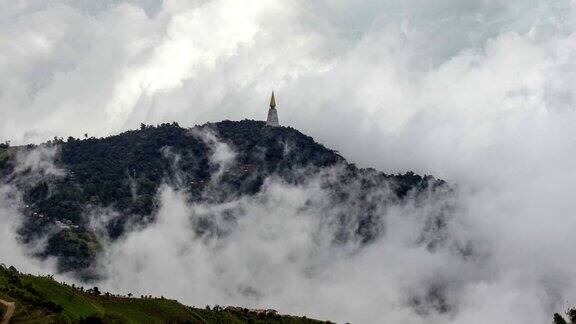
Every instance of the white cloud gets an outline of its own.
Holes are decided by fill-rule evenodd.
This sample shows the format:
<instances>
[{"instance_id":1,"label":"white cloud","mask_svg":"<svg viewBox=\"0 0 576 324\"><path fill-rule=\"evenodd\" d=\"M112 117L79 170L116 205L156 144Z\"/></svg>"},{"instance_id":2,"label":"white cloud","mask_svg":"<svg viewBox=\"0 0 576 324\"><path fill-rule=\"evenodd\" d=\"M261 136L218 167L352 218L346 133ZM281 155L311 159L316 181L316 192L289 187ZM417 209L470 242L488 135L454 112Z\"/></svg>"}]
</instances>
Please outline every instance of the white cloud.
<instances>
[{"instance_id":1,"label":"white cloud","mask_svg":"<svg viewBox=\"0 0 576 324\"><path fill-rule=\"evenodd\" d=\"M58 153L59 147L57 146L46 146L42 145L31 149L23 150L19 150L16 154L16 162L14 170L15 173L22 173L29 172L34 175L43 176L50 176L59 177L64 175L66 171L54 165L54 159Z\"/></svg>"},{"instance_id":2,"label":"white cloud","mask_svg":"<svg viewBox=\"0 0 576 324\"><path fill-rule=\"evenodd\" d=\"M385 238L358 254L354 253L357 247L353 241L343 245L332 245L336 229L332 225L336 220L341 207L331 206L327 194L315 179L307 185L295 187L270 179L261 194L218 205L188 205L186 196L167 187L160 190L161 205L156 223L143 229L135 231L120 241L109 246L106 258L102 260L102 271L109 276L101 285L106 289L137 294L169 295L198 306L206 304L240 305L254 308L263 306L276 308L282 312L296 313L342 321L373 322L384 318L393 320L403 316L419 322L424 320L415 315L407 303L408 289L416 288L417 282L435 271L464 263L448 252L429 254L424 247L414 245L414 239L421 230L421 223L428 214L418 209L403 208L391 212L393 219L387 230L396 234ZM216 236L199 232L205 217L224 233Z\"/></svg>"}]
</instances>

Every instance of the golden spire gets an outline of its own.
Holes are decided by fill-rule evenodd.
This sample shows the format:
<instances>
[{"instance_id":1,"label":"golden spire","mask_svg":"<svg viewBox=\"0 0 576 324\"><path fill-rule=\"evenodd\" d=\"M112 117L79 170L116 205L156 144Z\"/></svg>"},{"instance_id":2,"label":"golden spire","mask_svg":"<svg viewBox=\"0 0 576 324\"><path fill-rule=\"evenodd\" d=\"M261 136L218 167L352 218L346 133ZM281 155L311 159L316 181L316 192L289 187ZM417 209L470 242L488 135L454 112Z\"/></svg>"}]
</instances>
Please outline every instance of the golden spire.
<instances>
[{"instance_id":1,"label":"golden spire","mask_svg":"<svg viewBox=\"0 0 576 324\"><path fill-rule=\"evenodd\" d=\"M274 93L273 91L272 93L270 103L270 107L273 108L277 107L276 106L275 98Z\"/></svg>"}]
</instances>

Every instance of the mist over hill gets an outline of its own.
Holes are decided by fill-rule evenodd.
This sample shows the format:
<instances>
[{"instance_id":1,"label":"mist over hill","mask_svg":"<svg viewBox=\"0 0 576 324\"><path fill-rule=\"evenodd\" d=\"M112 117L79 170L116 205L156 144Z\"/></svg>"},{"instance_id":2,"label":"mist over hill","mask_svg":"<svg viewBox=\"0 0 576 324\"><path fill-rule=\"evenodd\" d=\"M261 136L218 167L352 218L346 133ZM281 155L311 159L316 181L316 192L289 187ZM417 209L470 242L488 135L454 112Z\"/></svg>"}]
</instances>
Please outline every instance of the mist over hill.
<instances>
[{"instance_id":1,"label":"mist over hill","mask_svg":"<svg viewBox=\"0 0 576 324\"><path fill-rule=\"evenodd\" d=\"M547 320L557 309L563 281L548 281L556 272L534 270L534 265L520 269L516 266L528 262L523 256L531 246L501 243L522 226L510 218L511 226L493 220L503 213L498 206L508 196L494 196L489 192L467 192L436 178L409 173L393 175L354 166L337 153L290 127L266 127L264 122L245 120L219 122L184 128L175 123L147 126L105 138L57 138L45 144L0 148L0 250L4 262L33 273L56 273L61 279L83 285L89 284L114 293L173 297L188 305L235 305L248 308L274 308L280 312L334 320L367 323L384 318L394 322L425 323L472 323L494 308L521 318L525 315L511 311L507 297L532 305L533 314ZM550 291L543 300L535 292Z\"/></svg>"},{"instance_id":2,"label":"mist over hill","mask_svg":"<svg viewBox=\"0 0 576 324\"><path fill-rule=\"evenodd\" d=\"M142 125L140 129L105 138L59 139L40 145L13 148L3 162L2 174L4 183L13 186L21 195L25 220L20 229L21 238L28 244L42 238L47 239L46 249L37 253L43 257L58 257L59 271L72 271L80 273L92 265L102 248L100 234L112 240L120 238L129 226L145 225L153 221L159 207L157 192L163 184L184 193L190 203L220 204L259 194L266 180L271 178L293 186L304 185L316 178L320 179L322 187L330 193L329 203L349 210L332 216L340 226L334 237L335 243L353 240L367 243L375 239L381 230L377 208L402 204L404 199L415 199L421 195L445 186L443 182L409 173L402 175L387 175L371 169L359 169L348 163L336 152L326 148L309 137L291 128L266 127L263 122L246 120L238 122L227 121L207 124L189 129L182 128L176 123L153 126ZM222 235L220 226L207 214L197 220L196 232L201 235ZM93 214L95 210L104 210L114 215L104 220ZM104 232L95 232L94 221L104 226ZM228 221L233 222L237 217L231 214ZM439 222L442 215L431 215ZM52 229L47 236L46 228Z\"/></svg>"},{"instance_id":3,"label":"mist over hill","mask_svg":"<svg viewBox=\"0 0 576 324\"><path fill-rule=\"evenodd\" d=\"M455 211L454 193L444 181L411 173L390 175L371 169L359 169L335 152L292 128L265 126L264 122L245 120L210 123L188 129L174 123L155 126L141 125L140 129L105 138L63 139L56 138L48 143L3 149L2 169L3 201L21 216L17 223L18 237L36 259L56 262L57 270L82 280L108 281L112 287L127 286L132 290L155 289L154 284L147 287L147 262L164 264L167 268L160 272L185 274L192 269L203 269L206 280L229 280L225 299L246 305L256 305L285 284L276 285L274 277L288 270L312 280L327 266L369 251L371 246L389 234L388 223L398 217L415 223L410 244L431 253L447 247L455 257L464 259L474 254L469 242L455 240L450 237L448 223ZM406 295L404 302L418 312L446 313L451 309L443 283L434 282ZM238 267L238 261L247 273L229 273L220 267ZM209 301L222 302L222 294L211 297L193 300L201 303ZM197 255L192 251L195 247L205 250ZM211 260L203 260L204 254L212 254ZM175 259L187 261L183 264L173 264Z\"/></svg>"}]
</instances>

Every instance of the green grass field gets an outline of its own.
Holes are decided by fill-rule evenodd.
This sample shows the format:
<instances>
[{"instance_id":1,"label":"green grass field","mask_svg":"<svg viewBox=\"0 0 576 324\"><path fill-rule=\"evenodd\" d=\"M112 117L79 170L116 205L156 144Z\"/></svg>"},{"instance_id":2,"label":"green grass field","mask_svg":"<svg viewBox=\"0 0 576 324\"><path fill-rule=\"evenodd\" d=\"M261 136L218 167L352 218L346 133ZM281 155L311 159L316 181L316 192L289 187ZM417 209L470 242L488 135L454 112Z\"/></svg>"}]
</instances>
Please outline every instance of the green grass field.
<instances>
[{"instance_id":1,"label":"green grass field","mask_svg":"<svg viewBox=\"0 0 576 324\"><path fill-rule=\"evenodd\" d=\"M323 323L318 321L301 317L272 315L258 315L244 310L233 311L200 309L186 306L176 301L162 298L152 298L148 299L119 297L92 294L67 285L59 283L48 277L43 277L21 274L14 269L0 266L0 299L16 303L16 307L12 322L17 323L289 323Z\"/></svg>"}]
</instances>

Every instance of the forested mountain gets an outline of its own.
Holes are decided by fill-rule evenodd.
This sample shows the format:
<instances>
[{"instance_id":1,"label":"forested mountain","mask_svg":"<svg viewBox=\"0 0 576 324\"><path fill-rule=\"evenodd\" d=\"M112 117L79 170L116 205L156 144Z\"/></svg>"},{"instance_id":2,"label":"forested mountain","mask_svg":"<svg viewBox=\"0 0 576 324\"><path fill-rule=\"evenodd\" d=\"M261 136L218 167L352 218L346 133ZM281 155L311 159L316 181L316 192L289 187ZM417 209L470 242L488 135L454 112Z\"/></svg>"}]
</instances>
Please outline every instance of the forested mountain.
<instances>
[{"instance_id":1,"label":"forested mountain","mask_svg":"<svg viewBox=\"0 0 576 324\"><path fill-rule=\"evenodd\" d=\"M259 121L245 120L210 123L188 129L181 127L176 123L153 126L141 125L140 129L105 138L55 139L39 146L7 147L0 148L0 180L19 194L12 195L14 204L25 219L19 231L23 241L30 243L48 235L46 249L38 253L39 257L57 257L60 271L72 271L85 276L98 275L87 271L102 250L101 235L91 225L96 210L113 211L116 216L106 221L106 239L115 240L124 235L128 225L138 224L142 226L154 221L158 205L157 190L164 184L186 193L190 203L221 203L259 193L267 178L274 178L289 184L297 185L307 183L311 178L320 179L321 186L330 194L331 206L342 206L339 210L332 212L341 229L334 232L334 245L352 240L368 244L381 234L382 226L377 226L384 207L416 201L431 194L451 194L445 183L430 176L420 176L413 173L390 175L371 169L361 169L347 162L343 157L296 130L288 127L269 127ZM431 215L420 241L432 249L443 240L442 229L446 210L452 208L448 205ZM206 235L223 235L208 216L199 221L195 230Z\"/></svg>"},{"instance_id":2,"label":"forested mountain","mask_svg":"<svg viewBox=\"0 0 576 324\"><path fill-rule=\"evenodd\" d=\"M261 194L268 181L278 181L296 187L316 182L327 195L327 202L312 209L319 218L328 218L333 227L332 245L354 242L361 248L378 239L387 230L382 221L390 210L407 206L419 207L425 225L415 243L433 251L448 241L447 222L457 207L449 199L455 194L444 181L411 173L390 175L371 169L358 168L338 154L290 127L269 127L259 121L245 120L210 123L187 129L174 123L155 126L143 125L139 129L104 138L63 139L57 138L44 144L12 147L6 144L0 144L0 179L3 188L0 198L4 208L14 209L22 220L19 230L21 242L32 245L39 240L46 240L45 248L35 253L38 258L56 257L59 271L75 275L84 280L98 277L100 273L92 267L106 248L105 242L119 240L134 227L146 227L155 221L160 207L159 191L163 185L185 194L189 204L217 205ZM192 308L164 298L138 298L116 297L57 283L48 277L38 277L20 274L14 269L0 266L0 297L18 304L14 319L84 322L170 321L175 322L246 322L311 323L316 321L288 316L258 316L245 309L215 310ZM194 232L204 237L228 235L229 227L222 225L222 221L233 225L246 211L236 211L227 209L217 222L211 214L195 215ZM440 313L449 311L441 285L432 284L424 295L410 297L409 303L418 312L425 312L431 307ZM449 247L465 259L476 252L464 242ZM568 323L560 314L554 314L554 323ZM570 323L575 323L574 309L566 313ZM93 227L94 220L105 225L104 230ZM430 209L430 200L437 203Z\"/></svg>"}]
</instances>

